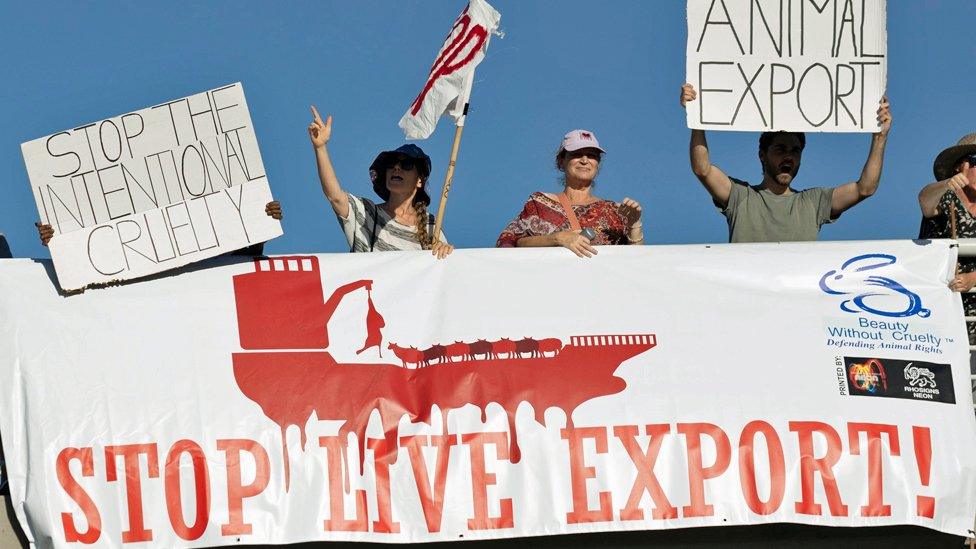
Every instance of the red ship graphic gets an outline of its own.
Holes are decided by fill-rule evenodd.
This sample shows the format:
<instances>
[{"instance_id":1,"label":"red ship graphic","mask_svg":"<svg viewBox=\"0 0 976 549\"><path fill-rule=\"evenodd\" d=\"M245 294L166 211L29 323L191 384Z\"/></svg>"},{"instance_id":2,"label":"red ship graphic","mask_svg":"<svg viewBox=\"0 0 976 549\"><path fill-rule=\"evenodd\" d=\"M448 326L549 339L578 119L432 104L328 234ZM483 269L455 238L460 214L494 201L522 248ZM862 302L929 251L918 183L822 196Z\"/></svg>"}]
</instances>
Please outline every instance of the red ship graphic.
<instances>
[{"instance_id":1,"label":"red ship graphic","mask_svg":"<svg viewBox=\"0 0 976 549\"><path fill-rule=\"evenodd\" d=\"M446 418L449 411L470 404L481 408L484 423L488 403L498 403L508 414L510 460L516 464L522 458L513 417L519 404L526 401L534 407L535 421L545 426L544 413L550 406L563 409L571 429L573 411L588 400L621 392L627 383L613 374L621 363L656 346L654 334L590 335L573 336L567 345L556 338L460 342L420 349L389 344L399 360L395 363L338 363L329 352L328 322L342 300L358 290L365 290L368 307L365 345L359 352L375 346L382 350L382 329L386 323L372 302L372 280L360 280L340 286L325 300L317 257L311 255L255 259L255 272L233 276L240 339L243 352L233 353L234 376L242 393L260 406L266 416L280 427L287 489L290 475L285 432L290 425L299 426L303 450L306 442L305 424L314 412L319 420L345 420L339 434L343 442L350 431L356 434L362 471L368 419L374 409L379 411L388 452L373 459L395 463L398 445L398 422L406 414L411 422L430 423L435 404Z\"/></svg>"}]
</instances>

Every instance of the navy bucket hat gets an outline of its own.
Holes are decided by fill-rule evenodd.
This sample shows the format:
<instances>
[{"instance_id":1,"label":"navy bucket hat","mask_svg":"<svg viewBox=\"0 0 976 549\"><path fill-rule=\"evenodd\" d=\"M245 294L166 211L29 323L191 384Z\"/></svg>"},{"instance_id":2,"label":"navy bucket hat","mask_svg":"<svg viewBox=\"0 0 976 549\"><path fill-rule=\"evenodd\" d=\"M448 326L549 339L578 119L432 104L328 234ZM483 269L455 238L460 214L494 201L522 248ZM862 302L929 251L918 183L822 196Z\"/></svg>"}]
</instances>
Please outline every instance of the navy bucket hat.
<instances>
[{"instance_id":1,"label":"navy bucket hat","mask_svg":"<svg viewBox=\"0 0 976 549\"><path fill-rule=\"evenodd\" d=\"M405 144L392 151L384 151L379 154L370 166L369 171L374 191L377 195L385 201L389 199L389 191L386 187L385 180L385 171L400 158L405 156L416 160L418 171L424 182L422 187L417 190L415 201L419 201L429 206L431 200L425 188L431 171L431 159L419 146L412 144Z\"/></svg>"}]
</instances>

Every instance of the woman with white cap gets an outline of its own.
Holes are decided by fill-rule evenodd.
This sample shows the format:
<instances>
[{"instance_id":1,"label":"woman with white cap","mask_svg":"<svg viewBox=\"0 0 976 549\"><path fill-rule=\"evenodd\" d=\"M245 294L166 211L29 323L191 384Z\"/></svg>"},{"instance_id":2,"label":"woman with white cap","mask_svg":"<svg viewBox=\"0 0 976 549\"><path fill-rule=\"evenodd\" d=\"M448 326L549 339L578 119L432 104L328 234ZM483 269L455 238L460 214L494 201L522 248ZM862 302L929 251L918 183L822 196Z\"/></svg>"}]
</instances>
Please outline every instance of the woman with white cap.
<instances>
[{"instance_id":1,"label":"woman with white cap","mask_svg":"<svg viewBox=\"0 0 976 549\"><path fill-rule=\"evenodd\" d=\"M573 130L565 135L555 159L557 169L564 173L562 192L556 194L539 192L533 193L518 216L503 230L495 245L499 247L532 247L563 246L581 257L590 257L596 254L595 245L643 244L644 240L642 229L640 204L628 197L619 203L599 198L592 193L604 151L593 133L586 130Z\"/></svg>"},{"instance_id":2,"label":"woman with white cap","mask_svg":"<svg viewBox=\"0 0 976 549\"><path fill-rule=\"evenodd\" d=\"M942 151L935 160L933 170L937 181L924 187L918 197L923 216L919 238L923 239L946 238L976 238L976 132L962 137L957 144ZM949 285L950 289L959 292L966 292L976 286L976 261L972 258L960 258L958 272ZM963 304L967 316L976 316L976 294L963 293ZM971 345L976 345L976 323L967 323Z\"/></svg>"},{"instance_id":3,"label":"woman with white cap","mask_svg":"<svg viewBox=\"0 0 976 549\"><path fill-rule=\"evenodd\" d=\"M434 219L426 212L431 199L424 188L431 171L431 159L417 146L412 144L404 145L392 151L381 152L370 166L370 174L374 191L384 201L379 204L345 191L340 185L328 154L327 144L331 136L332 117L322 120L316 108L311 106L313 120L307 128L315 153L319 176L323 191L330 203L343 229L351 252L361 252L407 250L430 250L439 258L444 258L454 250L452 246L433 235Z\"/></svg>"}]
</instances>

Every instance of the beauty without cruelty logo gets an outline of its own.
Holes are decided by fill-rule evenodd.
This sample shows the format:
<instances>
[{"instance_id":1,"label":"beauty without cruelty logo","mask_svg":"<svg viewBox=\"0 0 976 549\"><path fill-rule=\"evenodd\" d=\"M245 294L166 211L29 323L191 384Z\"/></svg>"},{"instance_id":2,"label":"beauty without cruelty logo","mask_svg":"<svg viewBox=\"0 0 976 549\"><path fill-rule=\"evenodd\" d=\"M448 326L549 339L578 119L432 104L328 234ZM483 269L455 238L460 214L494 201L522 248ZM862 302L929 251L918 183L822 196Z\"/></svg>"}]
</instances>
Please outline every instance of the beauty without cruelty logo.
<instances>
[{"instance_id":1,"label":"beauty without cruelty logo","mask_svg":"<svg viewBox=\"0 0 976 549\"><path fill-rule=\"evenodd\" d=\"M827 271L820 279L819 286L822 291L830 295L843 296L850 296L840 303L839 308L846 313L861 314L865 313L885 317L895 318L916 316L927 319L932 312L923 306L921 297L890 277L882 276L884 269L896 263L897 259L894 255L874 253L855 256L844 262L840 268Z\"/></svg>"}]
</instances>

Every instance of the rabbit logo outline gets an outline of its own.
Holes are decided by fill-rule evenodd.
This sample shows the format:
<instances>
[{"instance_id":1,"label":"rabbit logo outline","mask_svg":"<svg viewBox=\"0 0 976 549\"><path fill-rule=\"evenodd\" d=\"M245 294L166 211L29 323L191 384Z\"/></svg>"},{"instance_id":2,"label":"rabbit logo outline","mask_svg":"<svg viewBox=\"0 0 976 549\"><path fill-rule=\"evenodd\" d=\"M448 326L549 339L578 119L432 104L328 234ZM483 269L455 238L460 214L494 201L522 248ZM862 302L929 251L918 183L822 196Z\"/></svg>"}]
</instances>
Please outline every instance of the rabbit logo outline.
<instances>
[{"instance_id":1,"label":"rabbit logo outline","mask_svg":"<svg viewBox=\"0 0 976 549\"><path fill-rule=\"evenodd\" d=\"M872 253L852 257L842 264L840 270L830 270L821 277L819 284L822 291L830 295L854 296L843 301L839 306L842 311L856 314L867 313L885 317L898 318L917 316L921 318L928 318L931 314L931 310L924 307L920 296L890 277L875 275L865 275L861 273L887 267L897 262L897 257L888 254ZM897 296L904 299L905 307L898 310L879 308L876 304L877 300L872 298ZM861 293L836 289L839 282L845 279L859 281L861 284L857 291ZM881 291L866 290L863 285L879 288ZM874 307L870 302L875 302Z\"/></svg>"}]
</instances>

